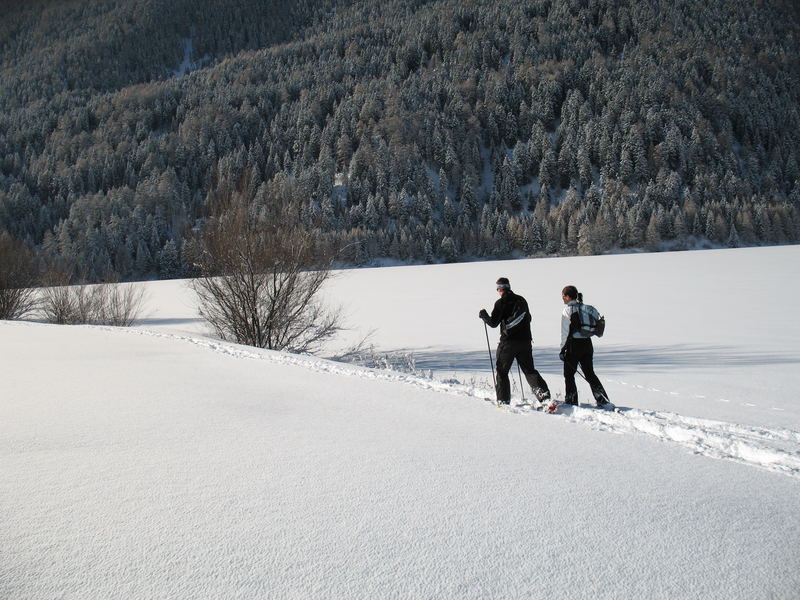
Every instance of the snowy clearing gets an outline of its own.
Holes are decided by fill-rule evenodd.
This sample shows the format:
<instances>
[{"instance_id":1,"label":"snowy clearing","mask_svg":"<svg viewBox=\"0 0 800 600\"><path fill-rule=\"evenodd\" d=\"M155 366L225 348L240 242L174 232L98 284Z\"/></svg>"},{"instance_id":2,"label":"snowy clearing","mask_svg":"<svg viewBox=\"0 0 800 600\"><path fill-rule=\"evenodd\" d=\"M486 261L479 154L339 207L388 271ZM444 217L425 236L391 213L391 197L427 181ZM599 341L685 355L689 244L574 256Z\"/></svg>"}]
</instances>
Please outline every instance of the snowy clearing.
<instances>
[{"instance_id":1,"label":"snowy clearing","mask_svg":"<svg viewBox=\"0 0 800 600\"><path fill-rule=\"evenodd\" d=\"M343 271L326 290L331 302L344 305L353 328L341 347L372 330L376 351L413 353L420 373L404 373L244 347L209 338L184 282L151 282L147 314L138 328L125 329L0 322L0 460L4 476L0 500L0 598L15 598L795 598L800 585L800 431L797 394L800 324L784 317L779 309L800 287L793 274L800 250L793 247L496 262ZM535 362L554 392L564 392L557 353L561 286L574 283L608 319L607 335L596 343L596 368L620 414L582 406L547 415L530 409L516 384L510 408L493 407L485 334L476 312L494 302L494 280L503 274L534 310ZM588 387L579 380L581 401L588 401Z\"/></svg>"}]
</instances>

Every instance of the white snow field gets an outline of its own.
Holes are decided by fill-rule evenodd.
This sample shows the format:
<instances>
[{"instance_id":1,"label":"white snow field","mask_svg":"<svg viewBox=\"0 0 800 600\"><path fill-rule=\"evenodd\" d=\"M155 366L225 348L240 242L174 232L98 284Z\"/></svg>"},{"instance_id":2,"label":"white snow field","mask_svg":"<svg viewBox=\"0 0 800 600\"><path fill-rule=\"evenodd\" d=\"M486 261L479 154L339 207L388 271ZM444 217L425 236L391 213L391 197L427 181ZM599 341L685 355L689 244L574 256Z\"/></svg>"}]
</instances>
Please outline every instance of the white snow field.
<instances>
[{"instance_id":1,"label":"white snow field","mask_svg":"<svg viewBox=\"0 0 800 600\"><path fill-rule=\"evenodd\" d=\"M147 314L134 329L53 326L32 322L0 322L0 598L5 599L511 599L795 599L800 597L800 321L794 318L800 245L784 247L343 270L326 290L329 302L342 305L353 328L337 345L346 346L370 331L378 351L413 353L418 367L432 375L404 373L256 349L214 340L198 316L186 282L150 282ZM606 337L595 342L596 369L621 414L583 406L549 415L531 409L516 386L510 408L493 406L486 336L477 312L495 301L494 280L505 275L533 308L536 364L554 392L564 394L558 357L562 286L573 283L608 318ZM588 385L578 379L581 402L589 402ZM493 353L499 332L490 330Z\"/></svg>"}]
</instances>

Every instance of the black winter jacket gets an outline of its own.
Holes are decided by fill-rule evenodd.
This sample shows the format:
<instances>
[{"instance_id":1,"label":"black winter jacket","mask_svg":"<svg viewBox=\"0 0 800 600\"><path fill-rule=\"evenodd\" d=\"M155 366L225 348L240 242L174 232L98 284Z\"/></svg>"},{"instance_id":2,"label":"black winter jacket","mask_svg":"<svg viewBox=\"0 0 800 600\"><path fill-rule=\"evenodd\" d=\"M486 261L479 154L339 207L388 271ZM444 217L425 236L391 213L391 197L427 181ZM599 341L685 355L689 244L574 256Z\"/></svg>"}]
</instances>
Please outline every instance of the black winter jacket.
<instances>
[{"instance_id":1,"label":"black winter jacket","mask_svg":"<svg viewBox=\"0 0 800 600\"><path fill-rule=\"evenodd\" d=\"M502 297L497 300L491 314L483 320L493 328L500 325L501 329L500 340L532 340L530 324L531 317L527 302L523 297L508 289Z\"/></svg>"}]
</instances>

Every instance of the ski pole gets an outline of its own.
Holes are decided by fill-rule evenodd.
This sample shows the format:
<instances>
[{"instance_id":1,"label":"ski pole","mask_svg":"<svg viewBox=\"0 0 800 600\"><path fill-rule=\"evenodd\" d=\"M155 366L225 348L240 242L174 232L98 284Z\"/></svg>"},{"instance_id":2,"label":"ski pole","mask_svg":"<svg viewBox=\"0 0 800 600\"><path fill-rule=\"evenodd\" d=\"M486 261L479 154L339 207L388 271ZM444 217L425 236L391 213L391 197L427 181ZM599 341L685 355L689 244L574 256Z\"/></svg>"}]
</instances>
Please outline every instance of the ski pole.
<instances>
[{"instance_id":1,"label":"ski pole","mask_svg":"<svg viewBox=\"0 0 800 600\"><path fill-rule=\"evenodd\" d=\"M492 355L491 350L488 333L488 328L486 322L484 322L485 331L487 344L487 348L489 353L490 364L491 372L492 370L493 384L496 391L497 386L494 369L494 363Z\"/></svg>"},{"instance_id":2,"label":"ski pole","mask_svg":"<svg viewBox=\"0 0 800 600\"><path fill-rule=\"evenodd\" d=\"M518 361L517 364L520 383L522 399L523 404L525 402L524 389L522 377L521 372L521 370Z\"/></svg>"}]
</instances>

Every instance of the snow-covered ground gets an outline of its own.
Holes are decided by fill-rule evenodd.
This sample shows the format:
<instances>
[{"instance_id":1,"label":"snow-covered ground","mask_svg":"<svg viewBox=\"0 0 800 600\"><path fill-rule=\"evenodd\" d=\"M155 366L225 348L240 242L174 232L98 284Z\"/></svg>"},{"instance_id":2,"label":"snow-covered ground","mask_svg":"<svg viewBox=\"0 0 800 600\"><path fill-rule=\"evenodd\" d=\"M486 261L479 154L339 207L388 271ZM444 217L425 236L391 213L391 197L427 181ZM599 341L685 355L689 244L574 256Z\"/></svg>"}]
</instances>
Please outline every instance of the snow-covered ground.
<instances>
[{"instance_id":1,"label":"snow-covered ground","mask_svg":"<svg viewBox=\"0 0 800 600\"><path fill-rule=\"evenodd\" d=\"M131 330L0 322L0 598L477 598L797 598L800 581L800 412L797 389L800 323L791 317L800 247L787 247L344 270L325 290L330 303L342 305L351 328L330 355L367 335L380 353L413 353L418 368L433 375L383 370L244 347L211 339L185 282L150 282L145 318ZM477 312L495 301L494 280L506 275L534 310L535 361L554 392L564 392L558 357L562 286L573 283L607 316L607 335L595 343L597 371L621 414L581 407L550 416L530 409L515 386L516 401L508 408L493 407L485 332ZM578 380L582 401L588 401L588 386ZM493 352L498 332L489 330Z\"/></svg>"}]
</instances>

